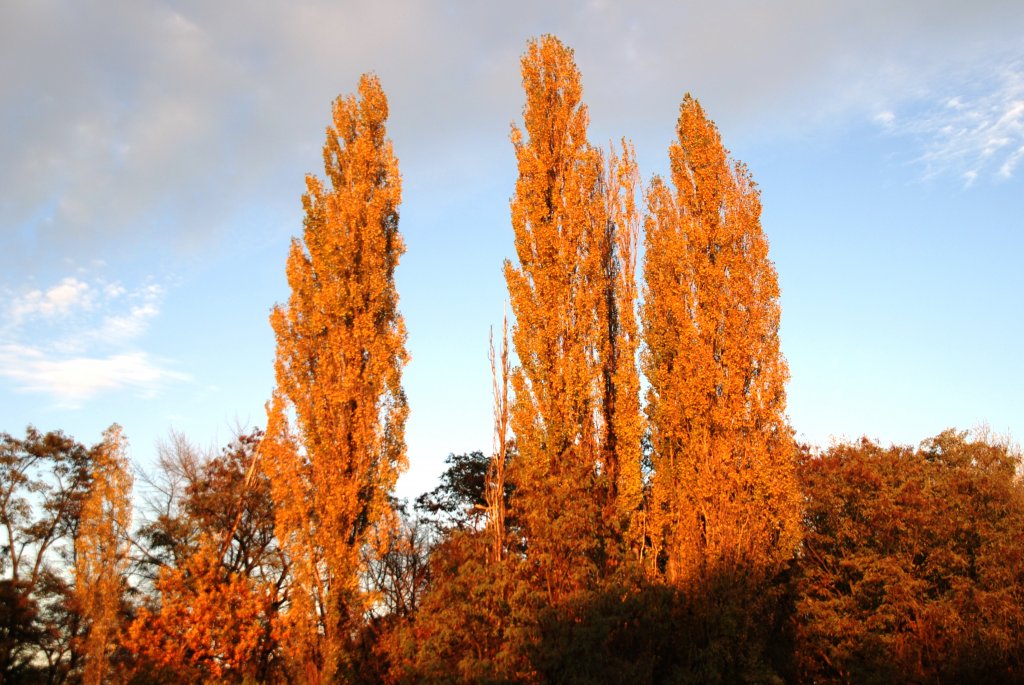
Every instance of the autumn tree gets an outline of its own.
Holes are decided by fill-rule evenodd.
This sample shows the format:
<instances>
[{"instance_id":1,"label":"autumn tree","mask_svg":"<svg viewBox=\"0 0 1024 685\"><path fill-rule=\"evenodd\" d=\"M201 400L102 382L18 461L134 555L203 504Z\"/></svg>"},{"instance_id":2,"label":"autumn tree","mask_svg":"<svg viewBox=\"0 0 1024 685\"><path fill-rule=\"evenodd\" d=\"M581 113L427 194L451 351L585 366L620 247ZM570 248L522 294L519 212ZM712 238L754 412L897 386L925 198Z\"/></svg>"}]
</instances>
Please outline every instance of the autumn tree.
<instances>
[{"instance_id":1,"label":"autumn tree","mask_svg":"<svg viewBox=\"0 0 1024 685\"><path fill-rule=\"evenodd\" d=\"M405 246L397 228L402 179L385 128L389 105L378 81L374 76L362 76L357 95L336 99L323 153L325 181L308 175L303 238L293 240L286 267L291 294L288 305L275 307L270 319L277 340L276 389L270 408L264 462L277 508L277 536L290 561L293 583L280 634L289 649L295 676L308 682L330 682L352 665L346 662L346 648L367 609L368 598L360 586L366 544L388 536L373 535L375 530L396 525L389 494L406 462L404 432L408 406L399 379L406 357L404 324L397 307L394 271Z\"/></svg>"},{"instance_id":2,"label":"autumn tree","mask_svg":"<svg viewBox=\"0 0 1024 685\"><path fill-rule=\"evenodd\" d=\"M204 535L195 551L180 566L164 568L155 582L159 605L140 607L126 634L126 645L136 659L136 681L147 675L159 682L229 683L268 682L272 674L270 622L279 600L274 588L256 577L232 571L224 566L218 556L218 541Z\"/></svg>"},{"instance_id":3,"label":"autumn tree","mask_svg":"<svg viewBox=\"0 0 1024 685\"><path fill-rule=\"evenodd\" d=\"M133 481L126 451L127 443L120 426L114 424L104 433L102 442L92 450L89 491L82 506L75 547L75 592L85 631L81 649L85 662L83 681L86 685L96 685L109 681L110 656L118 644L124 616L123 607L128 559L129 528L132 514L131 493Z\"/></svg>"},{"instance_id":4,"label":"autumn tree","mask_svg":"<svg viewBox=\"0 0 1024 685\"><path fill-rule=\"evenodd\" d=\"M0 682L22 682L34 679L60 681L77 668L79 659L72 647L80 632L80 619L73 606L73 591L66 569L73 564L73 541L90 481L90 449L59 431L43 433L30 426L22 440L6 433L0 434L0 595L3 599L3 610L0 614Z\"/></svg>"},{"instance_id":5,"label":"autumn tree","mask_svg":"<svg viewBox=\"0 0 1024 685\"><path fill-rule=\"evenodd\" d=\"M792 555L799 537L799 497L794 468L795 453L785 415L785 383L789 372L779 348L779 287L760 222L760 195L744 165L730 160L715 126L695 99L687 94L681 106L676 141L670 146L671 186L655 176L648 192L643 319L645 342L643 370L650 383L646 401L653 449L652 520L659 561L668 580L685 584L740 571L758 576L773 572Z\"/></svg>"},{"instance_id":6,"label":"autumn tree","mask_svg":"<svg viewBox=\"0 0 1024 685\"><path fill-rule=\"evenodd\" d=\"M254 467L263 435L258 429L238 436L217 455L203 455L178 434L162 449L157 474L146 479L154 491L146 497L150 519L137 534L137 548L141 553L141 588L147 592L127 633L126 644L135 661L135 681L144 675L158 682L269 682L280 676L277 644L272 635L273 620L286 598L288 576L287 567L274 535L274 509L267 476Z\"/></svg>"},{"instance_id":7,"label":"autumn tree","mask_svg":"<svg viewBox=\"0 0 1024 685\"><path fill-rule=\"evenodd\" d=\"M615 400L629 389L617 387L616 347L621 333L615 316L620 312L616 236L610 210L618 212L619 203L607 200L602 154L587 139L588 116L572 51L551 35L530 42L521 63L525 94L524 131L514 126L512 134L519 174L510 208L518 265L506 261L505 274L515 321L513 341L520 365L512 376L514 399L510 421L518 452L510 473L517 489L513 504L522 525L531 569L535 569L536 583L549 601L591 587L607 571L610 543L619 535L614 503L619 475L628 480L639 471L639 439L633 432L619 444L614 433L621 427L613 412L629 403ZM618 459L627 455L637 466L619 466ZM627 499L637 500L631 485L624 490ZM636 449L627 443L636 437Z\"/></svg>"},{"instance_id":8,"label":"autumn tree","mask_svg":"<svg viewBox=\"0 0 1024 685\"><path fill-rule=\"evenodd\" d=\"M799 472L807 498L806 531L797 582L797 653L800 678L805 682L914 683L1023 682L1024 676L1024 488L1019 477L1020 455L1006 441L948 430L918 446L882 446L869 440L833 446L823 453L804 458Z\"/></svg>"}]
</instances>

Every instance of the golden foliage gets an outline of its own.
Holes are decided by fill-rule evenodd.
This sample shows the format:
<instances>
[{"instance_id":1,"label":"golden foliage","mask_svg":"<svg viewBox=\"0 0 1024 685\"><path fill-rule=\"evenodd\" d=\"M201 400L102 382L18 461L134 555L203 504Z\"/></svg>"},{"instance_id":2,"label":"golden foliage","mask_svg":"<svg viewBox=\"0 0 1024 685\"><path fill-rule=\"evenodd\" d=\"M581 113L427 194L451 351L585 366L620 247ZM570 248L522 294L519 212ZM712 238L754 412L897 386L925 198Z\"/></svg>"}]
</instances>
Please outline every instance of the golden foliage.
<instances>
[{"instance_id":1,"label":"golden foliage","mask_svg":"<svg viewBox=\"0 0 1024 685\"><path fill-rule=\"evenodd\" d=\"M92 450L91 485L83 503L75 545L75 591L85 629L82 650L85 661L83 680L87 685L97 685L109 680L109 660L120 639L126 570L128 565L128 529L131 519L131 493L133 480L130 472L127 454L127 442L119 425L114 424L104 432L102 441Z\"/></svg>"},{"instance_id":2,"label":"golden foliage","mask_svg":"<svg viewBox=\"0 0 1024 685\"><path fill-rule=\"evenodd\" d=\"M759 194L744 165L729 161L716 127L705 115L698 102L688 95L681 104L677 141L669 149L674 193L659 177L654 179L648 192L643 320L646 343L642 367L650 383L647 405L653 448L652 515L656 538L670 580L692 579L744 566L769 571L791 556L799 536L799 497L795 475L795 454L784 413L787 367L779 349L779 289L761 226Z\"/></svg>"},{"instance_id":3,"label":"golden foliage","mask_svg":"<svg viewBox=\"0 0 1024 685\"><path fill-rule=\"evenodd\" d=\"M142 667L154 667L182 682L238 682L266 676L258 671L270 639L267 617L272 613L271 606L276 600L276 588L273 584L226 569L220 562L216 540L204 537L196 551L180 567L163 569L156 582L161 604L157 609L142 607L128 630L126 646L142 660Z\"/></svg>"},{"instance_id":4,"label":"golden foliage","mask_svg":"<svg viewBox=\"0 0 1024 685\"><path fill-rule=\"evenodd\" d=\"M386 135L387 101L376 77L362 76L358 96L336 99L323 153L326 181L309 176L303 202L306 214L302 241L293 240L286 270L292 294L287 306L275 308L270 319L277 338L276 391L270 407L264 463L277 507L277 536L291 561L295 584L282 628L282 642L291 646L293 660L311 682L331 680L344 666L344 645L366 609L366 598L359 586L361 552L374 528L395 525L388 496L406 463L404 433L407 406L399 378L406 359L404 323L398 311L393 272L405 247L397 229L401 184L397 163ZM294 414L295 433L289 428L288 415Z\"/></svg>"},{"instance_id":5,"label":"golden foliage","mask_svg":"<svg viewBox=\"0 0 1024 685\"><path fill-rule=\"evenodd\" d=\"M581 101L582 88L571 50L550 35L530 43L522 61L525 133L515 126L511 135L520 171L510 209L519 266L506 261L505 274L515 320L513 340L520 364L512 378L515 397L511 419L517 451L513 466L516 491L513 503L527 541L530 563L549 600L591 586L603 571L606 562L602 540L606 526L602 518L607 498L608 454L602 450L606 384L615 369L604 366L610 313L610 265L612 252L603 184L603 163L600 152L587 141L588 112Z\"/></svg>"},{"instance_id":6,"label":"golden foliage","mask_svg":"<svg viewBox=\"0 0 1024 685\"><path fill-rule=\"evenodd\" d=\"M516 489L513 505L526 542L529 561L549 601L591 587L619 562L630 525L635 524L642 497L641 454L642 419L639 406L635 269L640 220L636 205L637 170L633 148L623 140L621 155L612 152L607 166L600 151L587 141L588 116L572 51L550 35L530 43L522 61L525 132L515 127L511 135L520 171L510 209L519 266L506 261L505 274L515 319L513 339L520 365L511 376L514 392L511 420L517 450L511 473ZM639 548L640 535L633 533L632 547Z\"/></svg>"},{"instance_id":7,"label":"golden foliage","mask_svg":"<svg viewBox=\"0 0 1024 685\"><path fill-rule=\"evenodd\" d=\"M634 548L642 545L641 522L637 520L643 494L643 482L641 470L641 440L645 428L640 407L640 386L637 357L640 340L636 313L637 289L635 274L640 230L640 215L636 202L639 175L633 145L622 140L620 156L612 150L608 162L605 181L608 235L604 245L608 255L605 262L607 315L603 355L605 367L604 389L604 413L606 428L604 463L612 491L610 501L614 512L609 515L616 524L630 528L630 542Z\"/></svg>"}]
</instances>

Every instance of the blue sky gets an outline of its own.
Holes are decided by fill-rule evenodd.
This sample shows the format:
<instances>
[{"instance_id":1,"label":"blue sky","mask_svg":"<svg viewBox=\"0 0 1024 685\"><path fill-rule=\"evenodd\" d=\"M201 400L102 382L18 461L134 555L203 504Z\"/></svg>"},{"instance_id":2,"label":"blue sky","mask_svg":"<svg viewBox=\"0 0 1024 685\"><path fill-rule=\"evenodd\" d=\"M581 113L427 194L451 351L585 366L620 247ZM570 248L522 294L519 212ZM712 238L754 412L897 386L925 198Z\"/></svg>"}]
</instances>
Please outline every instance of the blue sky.
<instances>
[{"instance_id":1,"label":"blue sky","mask_svg":"<svg viewBox=\"0 0 1024 685\"><path fill-rule=\"evenodd\" d=\"M1024 3L920 0L841 2L454 2L97 2L62 0L9 0L0 6L0 428L18 435L29 423L92 442L115 420L124 426L136 461L146 466L172 428L203 447L218 448L240 427L260 425L273 382L269 307L287 297L284 269L288 240L300 231L304 173L322 173L320 148L333 97L354 90L360 72L376 71L391 101L390 131L405 181L400 226L409 246L397 276L412 358L404 376L411 407L408 436L411 467L398 489L408 497L431 487L447 453L490 448L488 328L500 323L505 295L500 263L513 252L508 207L516 172L508 131L523 107L517 62L530 36L553 32L576 50L595 143L627 136L635 142L644 180L664 171L680 100L690 90L716 121L734 155L747 163L763 192L763 222L783 288L783 349L790 363L789 414L798 437L816 444L861 436L913 444L946 428L989 423L994 431L1024 437L1024 306L1024 225Z\"/></svg>"}]
</instances>

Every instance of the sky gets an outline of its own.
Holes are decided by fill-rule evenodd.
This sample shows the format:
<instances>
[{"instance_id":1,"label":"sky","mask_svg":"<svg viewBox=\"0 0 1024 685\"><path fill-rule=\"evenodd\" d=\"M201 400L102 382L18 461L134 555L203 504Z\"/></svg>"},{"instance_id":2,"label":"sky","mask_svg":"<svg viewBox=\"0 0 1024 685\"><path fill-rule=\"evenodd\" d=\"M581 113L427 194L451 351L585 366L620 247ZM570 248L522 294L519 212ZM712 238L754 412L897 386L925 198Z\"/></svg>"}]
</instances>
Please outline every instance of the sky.
<instances>
[{"instance_id":1,"label":"sky","mask_svg":"<svg viewBox=\"0 0 1024 685\"><path fill-rule=\"evenodd\" d=\"M175 430L203 449L218 450L239 430L263 425L273 382L274 339L267 319L271 306L288 298L284 269L289 240L302 231L301 197L306 173L323 174L321 148L333 98L354 91L361 72L376 72L390 100L389 132L404 177L400 227L408 246L396 276L411 358L403 376L411 411L407 432L410 467L397 492L409 498L433 486L447 454L491 447L489 328L500 324L507 297L500 266L513 252L509 207L517 170L508 131L522 116L519 58L530 38L553 32L576 51L595 144L606 145L625 136L634 142L644 180L665 172L680 101L690 91L717 123L732 154L747 164L762 193L762 221L782 287L782 349L789 363L788 414L798 439L817 445L866 436L887 443L914 444L949 427L968 429L984 424L1019 441L1024 437L1024 224L1024 3L994 0L634 2L305 1L279 2L4 0L0 10L0 431L21 435L27 425L61 430L91 445L113 421L123 425L139 468L151 467L159 444Z\"/></svg>"}]
</instances>

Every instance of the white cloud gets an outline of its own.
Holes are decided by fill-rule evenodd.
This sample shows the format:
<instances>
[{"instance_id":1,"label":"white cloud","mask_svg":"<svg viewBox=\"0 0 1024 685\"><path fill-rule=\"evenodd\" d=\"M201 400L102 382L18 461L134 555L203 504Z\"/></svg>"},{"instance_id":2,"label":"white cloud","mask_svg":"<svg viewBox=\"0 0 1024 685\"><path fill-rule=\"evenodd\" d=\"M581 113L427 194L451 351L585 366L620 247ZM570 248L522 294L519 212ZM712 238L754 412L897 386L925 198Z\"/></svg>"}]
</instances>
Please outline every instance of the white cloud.
<instances>
[{"instance_id":1,"label":"white cloud","mask_svg":"<svg viewBox=\"0 0 1024 685\"><path fill-rule=\"evenodd\" d=\"M900 116L875 116L876 120L887 132L916 139L923 151L916 161L924 167L925 176L930 177L950 173L960 176L968 187L986 175L1003 181L1012 178L1024 154L1024 61L1010 61L993 73L991 67L966 73L952 86L965 91L945 98L907 103L906 108L916 110Z\"/></svg>"},{"instance_id":2,"label":"white cloud","mask_svg":"<svg viewBox=\"0 0 1024 685\"><path fill-rule=\"evenodd\" d=\"M43 349L15 344L0 345L0 376L12 379L19 391L49 395L60 407L75 408L102 392L127 389L142 397L150 397L168 382L191 381L190 375L171 370L146 353L135 351L99 357L82 356L58 359Z\"/></svg>"},{"instance_id":3,"label":"white cloud","mask_svg":"<svg viewBox=\"0 0 1024 685\"><path fill-rule=\"evenodd\" d=\"M107 343L124 343L137 338L144 334L150 324L160 313L159 305L163 295L163 289L155 283L142 287L127 295L126 300L136 302L127 311L104 316L100 327L89 334L95 340ZM122 297L126 291L121 287L112 295L108 294L108 298L112 300Z\"/></svg>"},{"instance_id":4,"label":"white cloud","mask_svg":"<svg viewBox=\"0 0 1024 685\"><path fill-rule=\"evenodd\" d=\"M14 299L10 304L10 316L16 322L37 316L48 318L64 316L80 309L89 310L92 305L92 290L88 284L73 277L67 277L45 291L39 290L32 290Z\"/></svg>"},{"instance_id":5,"label":"white cloud","mask_svg":"<svg viewBox=\"0 0 1024 685\"><path fill-rule=\"evenodd\" d=\"M18 294L8 294L7 310L3 328L9 337L17 329L36 322L54 326L62 337L77 340L86 339L117 344L127 342L144 334L152 320L159 314L164 291L160 285L151 283L129 290L119 282L108 283L98 278L88 281L73 277L67 277L47 289L31 289ZM68 340L60 344L67 348Z\"/></svg>"},{"instance_id":6,"label":"white cloud","mask_svg":"<svg viewBox=\"0 0 1024 685\"><path fill-rule=\"evenodd\" d=\"M172 370L166 363L135 347L159 313L164 291L158 284L150 283L133 288L80 274L83 278L67 277L47 289L33 289L16 296L9 296L5 320L0 328L0 376L9 379L17 391L49 395L58 406L73 407L101 393L128 390L145 397L152 396L168 383L190 380L190 375Z\"/></svg>"},{"instance_id":7,"label":"white cloud","mask_svg":"<svg viewBox=\"0 0 1024 685\"><path fill-rule=\"evenodd\" d=\"M1010 178L1021 160L1024 156L1024 144L1023 144L1012 154L1011 154L1001 166L998 173L1001 178L1008 179Z\"/></svg>"},{"instance_id":8,"label":"white cloud","mask_svg":"<svg viewBox=\"0 0 1024 685\"><path fill-rule=\"evenodd\" d=\"M140 336L146 330L150 321L160 312L152 303L133 307L126 315L109 316L104 318L102 327L95 334L96 339L119 341L131 340Z\"/></svg>"},{"instance_id":9,"label":"white cloud","mask_svg":"<svg viewBox=\"0 0 1024 685\"><path fill-rule=\"evenodd\" d=\"M889 110L885 110L875 115L874 120L880 125L887 129L891 129L895 123L895 114Z\"/></svg>"}]
</instances>

